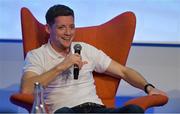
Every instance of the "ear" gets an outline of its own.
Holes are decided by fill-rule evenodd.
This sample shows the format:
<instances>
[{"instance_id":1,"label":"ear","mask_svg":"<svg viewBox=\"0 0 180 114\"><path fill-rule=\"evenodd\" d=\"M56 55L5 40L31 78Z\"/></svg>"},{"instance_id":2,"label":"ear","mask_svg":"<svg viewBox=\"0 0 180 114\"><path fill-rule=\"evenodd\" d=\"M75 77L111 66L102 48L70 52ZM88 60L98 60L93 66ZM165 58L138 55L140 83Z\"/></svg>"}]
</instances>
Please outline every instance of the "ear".
<instances>
[{"instance_id":1,"label":"ear","mask_svg":"<svg viewBox=\"0 0 180 114\"><path fill-rule=\"evenodd\" d=\"M51 32L50 28L51 29L49 24L46 24L45 27L45 31L50 34L50 30Z\"/></svg>"}]
</instances>

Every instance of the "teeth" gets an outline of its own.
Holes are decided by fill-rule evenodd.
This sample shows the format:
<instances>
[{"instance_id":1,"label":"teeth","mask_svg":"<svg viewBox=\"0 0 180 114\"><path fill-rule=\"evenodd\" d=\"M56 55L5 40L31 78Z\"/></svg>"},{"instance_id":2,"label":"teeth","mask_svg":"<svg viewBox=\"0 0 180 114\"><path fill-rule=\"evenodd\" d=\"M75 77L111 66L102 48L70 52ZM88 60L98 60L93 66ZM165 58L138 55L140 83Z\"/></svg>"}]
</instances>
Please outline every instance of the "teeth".
<instances>
[{"instance_id":1,"label":"teeth","mask_svg":"<svg viewBox=\"0 0 180 114\"><path fill-rule=\"evenodd\" d=\"M62 38L65 40L70 40L70 38Z\"/></svg>"}]
</instances>

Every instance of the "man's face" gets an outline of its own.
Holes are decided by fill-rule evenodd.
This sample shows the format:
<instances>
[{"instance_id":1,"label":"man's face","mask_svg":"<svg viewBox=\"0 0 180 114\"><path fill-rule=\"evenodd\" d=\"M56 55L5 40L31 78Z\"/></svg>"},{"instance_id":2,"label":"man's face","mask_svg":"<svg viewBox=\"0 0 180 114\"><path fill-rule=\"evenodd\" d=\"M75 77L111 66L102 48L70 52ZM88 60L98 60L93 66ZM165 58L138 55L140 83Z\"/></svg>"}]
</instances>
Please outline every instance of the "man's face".
<instances>
[{"instance_id":1,"label":"man's face","mask_svg":"<svg viewBox=\"0 0 180 114\"><path fill-rule=\"evenodd\" d=\"M49 26L50 40L53 47L54 48L57 50L64 50L69 49L70 45L71 45L72 41L74 38L75 33L75 29L74 18L71 16L59 16L55 18L54 23L53 25Z\"/></svg>"}]
</instances>

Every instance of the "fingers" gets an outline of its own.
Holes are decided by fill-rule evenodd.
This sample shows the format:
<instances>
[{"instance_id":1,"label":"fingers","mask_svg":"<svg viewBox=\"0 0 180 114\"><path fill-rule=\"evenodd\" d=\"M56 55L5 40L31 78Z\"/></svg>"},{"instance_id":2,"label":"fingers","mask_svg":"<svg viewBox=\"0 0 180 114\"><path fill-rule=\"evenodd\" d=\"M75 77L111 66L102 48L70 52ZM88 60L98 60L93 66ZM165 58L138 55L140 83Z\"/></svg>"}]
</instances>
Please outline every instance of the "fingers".
<instances>
[{"instance_id":1,"label":"fingers","mask_svg":"<svg viewBox=\"0 0 180 114\"><path fill-rule=\"evenodd\" d=\"M78 66L80 70L83 66L84 65L88 63L87 61L81 61L78 65Z\"/></svg>"},{"instance_id":2,"label":"fingers","mask_svg":"<svg viewBox=\"0 0 180 114\"><path fill-rule=\"evenodd\" d=\"M78 61L74 64L78 65L78 66L80 70L83 66L84 65L88 63L87 61L80 61L82 60Z\"/></svg>"},{"instance_id":3,"label":"fingers","mask_svg":"<svg viewBox=\"0 0 180 114\"><path fill-rule=\"evenodd\" d=\"M160 94L166 96L168 95L165 93L165 92L155 88L151 90L149 94L150 95L156 94Z\"/></svg>"},{"instance_id":4,"label":"fingers","mask_svg":"<svg viewBox=\"0 0 180 114\"><path fill-rule=\"evenodd\" d=\"M88 62L87 61L83 61L83 65L88 64Z\"/></svg>"},{"instance_id":5,"label":"fingers","mask_svg":"<svg viewBox=\"0 0 180 114\"><path fill-rule=\"evenodd\" d=\"M88 63L89 62L85 61L82 61L82 57L77 53L73 54L78 58L76 58L77 60L75 64L77 64L80 70L83 66L84 65Z\"/></svg>"},{"instance_id":6,"label":"fingers","mask_svg":"<svg viewBox=\"0 0 180 114\"><path fill-rule=\"evenodd\" d=\"M85 61L82 61L82 58L78 53L72 54L73 53L69 54L66 58L67 61L72 65L76 64L77 66L78 64L79 69L81 69L83 65L87 64L89 62Z\"/></svg>"}]
</instances>

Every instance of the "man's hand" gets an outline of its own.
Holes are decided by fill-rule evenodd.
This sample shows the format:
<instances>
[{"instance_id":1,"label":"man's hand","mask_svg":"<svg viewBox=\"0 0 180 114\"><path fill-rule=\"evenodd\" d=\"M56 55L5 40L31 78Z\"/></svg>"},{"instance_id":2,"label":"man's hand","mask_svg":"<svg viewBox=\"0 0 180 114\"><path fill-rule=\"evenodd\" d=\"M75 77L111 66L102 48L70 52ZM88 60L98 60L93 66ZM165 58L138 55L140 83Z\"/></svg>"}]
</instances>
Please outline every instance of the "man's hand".
<instances>
[{"instance_id":1,"label":"man's hand","mask_svg":"<svg viewBox=\"0 0 180 114\"><path fill-rule=\"evenodd\" d=\"M148 95L160 94L161 95L167 96L168 95L164 92L160 90L155 88L149 87L148 93L150 93Z\"/></svg>"},{"instance_id":2,"label":"man's hand","mask_svg":"<svg viewBox=\"0 0 180 114\"><path fill-rule=\"evenodd\" d=\"M63 69L64 71L72 66L72 65L77 64L79 68L80 69L81 69L83 65L89 63L86 61L82 61L82 60L81 56L77 53L74 54L70 53L70 54L66 56L64 60L58 65L61 66L61 69L63 65Z\"/></svg>"}]
</instances>

